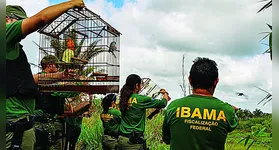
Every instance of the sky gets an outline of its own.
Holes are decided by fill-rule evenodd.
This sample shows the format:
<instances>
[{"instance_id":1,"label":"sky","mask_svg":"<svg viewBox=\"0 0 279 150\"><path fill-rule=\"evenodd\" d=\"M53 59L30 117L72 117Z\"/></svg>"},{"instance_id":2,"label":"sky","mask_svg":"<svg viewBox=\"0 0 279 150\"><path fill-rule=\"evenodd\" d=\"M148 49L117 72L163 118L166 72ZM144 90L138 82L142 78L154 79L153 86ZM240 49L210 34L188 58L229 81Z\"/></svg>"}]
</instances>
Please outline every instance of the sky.
<instances>
[{"instance_id":1,"label":"sky","mask_svg":"<svg viewBox=\"0 0 279 150\"><path fill-rule=\"evenodd\" d=\"M183 97L183 93L179 85L182 84L181 66L182 62L182 55L185 54L185 77L186 81L193 61L197 57L207 57L216 61L219 69L219 80L214 96L224 101L241 108L246 109L255 110L257 107L265 112L272 112L272 102L266 104L265 106L256 104L267 95L253 86L257 86L266 90L272 94L272 63L268 54L261 55L268 47L258 42L264 35L258 33L269 31L266 23L272 24L271 19L271 8L259 14L255 13L266 3L255 0L225 0L227 1L213 0L209 1L203 0L190 1L180 0L141 0L85 0L86 7L99 15L105 20L122 33L120 46L121 56L120 64L121 68L120 85L122 87L127 76L132 73L136 73L142 77L149 77L161 87L166 89L174 100ZM21 5L26 11L28 16L31 16L50 5L59 3L64 1L58 0L7 0L6 4L14 4ZM29 62L38 64L38 48L32 41L39 43L39 33L34 33L27 37L21 42L28 56ZM236 95L236 92L242 92L248 96L248 99ZM31 67L34 74L39 69Z\"/></svg>"}]
</instances>

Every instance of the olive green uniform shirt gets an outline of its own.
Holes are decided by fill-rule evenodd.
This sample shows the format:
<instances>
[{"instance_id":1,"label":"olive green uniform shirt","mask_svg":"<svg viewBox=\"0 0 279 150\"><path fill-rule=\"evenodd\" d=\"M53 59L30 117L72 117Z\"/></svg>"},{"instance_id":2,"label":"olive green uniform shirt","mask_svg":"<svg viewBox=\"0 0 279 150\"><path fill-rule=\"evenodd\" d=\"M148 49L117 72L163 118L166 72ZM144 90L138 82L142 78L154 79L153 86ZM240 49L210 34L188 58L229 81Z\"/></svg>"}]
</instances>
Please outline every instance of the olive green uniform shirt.
<instances>
[{"instance_id":1,"label":"olive green uniform shirt","mask_svg":"<svg viewBox=\"0 0 279 150\"><path fill-rule=\"evenodd\" d=\"M189 96L179 99L173 101L167 108L164 120L163 127L163 139L165 143L170 144L171 150L180 150L184 149L191 150L224 150L225 141L228 133L232 131L237 127L238 123L238 119L236 115L235 111L231 105L220 100L214 97L201 96L195 95L189 95Z\"/></svg>"},{"instance_id":2,"label":"olive green uniform shirt","mask_svg":"<svg viewBox=\"0 0 279 150\"><path fill-rule=\"evenodd\" d=\"M112 108L110 108L107 113L102 113L101 115L105 116L103 117L107 117L112 118L109 121L105 122L102 118L101 116L101 118L103 123L104 131L105 134L111 135L113 136L118 134L119 128L121 121L121 112L119 110Z\"/></svg>"},{"instance_id":3,"label":"olive green uniform shirt","mask_svg":"<svg viewBox=\"0 0 279 150\"><path fill-rule=\"evenodd\" d=\"M161 100L151 98L151 97L139 95L140 94L132 94L128 102L130 106L128 110L127 110L125 114L122 114L122 120L120 125L120 129L119 129L121 133L128 134L132 133L134 131L140 132L144 132L145 128L146 109L149 108L164 108L167 104L167 100L164 98Z\"/></svg>"},{"instance_id":4,"label":"olive green uniform shirt","mask_svg":"<svg viewBox=\"0 0 279 150\"><path fill-rule=\"evenodd\" d=\"M19 43L23 38L21 26L22 24L22 20L10 24L6 24L6 59L8 60L12 60L16 59L19 55L19 50L22 49L22 45ZM14 97L8 97L10 98L6 98L6 118L9 119L18 118L24 115L28 114L32 114L35 108L35 98L33 99L21 99Z\"/></svg>"}]
</instances>

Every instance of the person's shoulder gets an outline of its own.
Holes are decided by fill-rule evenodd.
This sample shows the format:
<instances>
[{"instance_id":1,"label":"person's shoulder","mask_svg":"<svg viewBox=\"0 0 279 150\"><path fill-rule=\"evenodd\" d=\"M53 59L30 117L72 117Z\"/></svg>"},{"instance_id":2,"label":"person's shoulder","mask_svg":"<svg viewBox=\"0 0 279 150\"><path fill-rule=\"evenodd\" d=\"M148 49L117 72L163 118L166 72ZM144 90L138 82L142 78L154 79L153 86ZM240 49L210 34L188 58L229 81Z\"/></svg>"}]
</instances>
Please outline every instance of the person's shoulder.
<instances>
[{"instance_id":1,"label":"person's shoulder","mask_svg":"<svg viewBox=\"0 0 279 150\"><path fill-rule=\"evenodd\" d=\"M14 29L18 29L16 28L21 29L22 20L18 20L20 21L16 21L12 23L6 24L6 30L9 30L13 28Z\"/></svg>"},{"instance_id":2,"label":"person's shoulder","mask_svg":"<svg viewBox=\"0 0 279 150\"><path fill-rule=\"evenodd\" d=\"M135 93L134 94L133 93L131 97L132 99L136 98L136 99L141 101L145 101L150 99L151 101L152 98L148 96L143 95Z\"/></svg>"},{"instance_id":3,"label":"person's shoulder","mask_svg":"<svg viewBox=\"0 0 279 150\"><path fill-rule=\"evenodd\" d=\"M133 97L149 97L147 96L136 93L134 93L130 96Z\"/></svg>"},{"instance_id":4,"label":"person's shoulder","mask_svg":"<svg viewBox=\"0 0 279 150\"><path fill-rule=\"evenodd\" d=\"M184 97L172 100L168 106L167 108L168 110L179 107L183 105L184 102L185 104L185 100L186 102L189 97L187 96L185 97Z\"/></svg>"},{"instance_id":5,"label":"person's shoulder","mask_svg":"<svg viewBox=\"0 0 279 150\"><path fill-rule=\"evenodd\" d=\"M8 24L6 24L6 45L10 48L7 48L7 51L15 50L19 50L16 48L14 48L15 43L16 43L20 44L18 43L25 37L22 34L22 27L21 29L22 20L19 21L18 21ZM13 54L14 56L14 53L10 54L7 55L11 55ZM12 45L12 48L9 46Z\"/></svg>"},{"instance_id":6,"label":"person's shoulder","mask_svg":"<svg viewBox=\"0 0 279 150\"><path fill-rule=\"evenodd\" d=\"M218 103L221 108L222 109L228 111L234 112L234 110L233 105L232 105L229 103L225 101L215 97L216 98L216 102Z\"/></svg>"}]
</instances>

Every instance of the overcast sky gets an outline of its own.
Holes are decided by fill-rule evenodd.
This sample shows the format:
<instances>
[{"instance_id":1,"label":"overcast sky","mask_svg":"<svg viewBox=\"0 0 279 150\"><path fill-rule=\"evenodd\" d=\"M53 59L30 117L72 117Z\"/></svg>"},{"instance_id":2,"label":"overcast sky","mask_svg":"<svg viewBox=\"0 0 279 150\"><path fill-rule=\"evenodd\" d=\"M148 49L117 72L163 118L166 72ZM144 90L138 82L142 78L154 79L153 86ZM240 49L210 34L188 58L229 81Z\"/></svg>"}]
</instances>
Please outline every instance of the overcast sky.
<instances>
[{"instance_id":1,"label":"overcast sky","mask_svg":"<svg viewBox=\"0 0 279 150\"><path fill-rule=\"evenodd\" d=\"M193 1L177 0L122 0L118 1L108 0L87 0L85 3L89 9L96 13L122 33L121 40L121 88L124 83L127 76L132 73L138 74L142 77L149 77L161 87L166 89L169 92L172 99L181 98L183 94L179 86L182 82L181 70L182 54L186 54L185 63L185 69L187 77L193 60L197 57L207 57L215 60L218 64L220 80L215 93L215 96L238 107L245 108L252 110L259 108L265 112L272 112L272 106L271 102L264 106L256 104L267 94L252 86L256 85L272 93L272 64L268 54L261 55L268 47L258 42L264 35L258 33L270 30L265 23L272 24L271 19L271 9L258 14L255 12L266 3L256 0L228 0L224 1L216 0L197 0ZM38 0L34 1L28 0L7 0L6 4L17 4L22 6L26 11L28 16L33 15L42 9L52 4L56 4L63 1L59 0ZM39 37L38 33L34 33L22 41L25 50L28 56L29 62L38 63L38 48L32 41L39 43ZM248 95L248 100L243 97L238 97L234 92L242 92ZM32 68L33 73L37 72L38 68Z\"/></svg>"}]
</instances>

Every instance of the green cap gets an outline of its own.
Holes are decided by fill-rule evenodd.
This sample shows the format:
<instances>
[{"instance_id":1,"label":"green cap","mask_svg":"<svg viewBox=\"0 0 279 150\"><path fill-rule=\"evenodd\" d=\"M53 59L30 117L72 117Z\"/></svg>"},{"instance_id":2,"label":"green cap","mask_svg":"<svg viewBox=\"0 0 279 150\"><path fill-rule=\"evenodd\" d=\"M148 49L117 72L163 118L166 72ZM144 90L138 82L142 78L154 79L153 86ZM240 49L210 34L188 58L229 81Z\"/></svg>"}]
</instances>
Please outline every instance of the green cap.
<instances>
[{"instance_id":1,"label":"green cap","mask_svg":"<svg viewBox=\"0 0 279 150\"><path fill-rule=\"evenodd\" d=\"M6 8L6 16L15 17L15 19L21 20L27 18L27 15L25 11L21 6L15 5L7 5Z\"/></svg>"},{"instance_id":2,"label":"green cap","mask_svg":"<svg viewBox=\"0 0 279 150\"><path fill-rule=\"evenodd\" d=\"M41 61L41 65L44 64L56 64L60 62L59 60L56 56L52 55L47 55L46 57L45 55Z\"/></svg>"}]
</instances>

